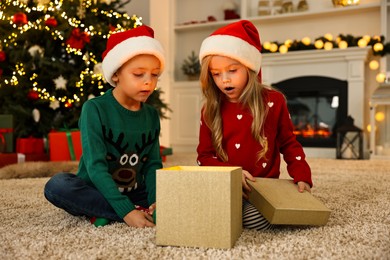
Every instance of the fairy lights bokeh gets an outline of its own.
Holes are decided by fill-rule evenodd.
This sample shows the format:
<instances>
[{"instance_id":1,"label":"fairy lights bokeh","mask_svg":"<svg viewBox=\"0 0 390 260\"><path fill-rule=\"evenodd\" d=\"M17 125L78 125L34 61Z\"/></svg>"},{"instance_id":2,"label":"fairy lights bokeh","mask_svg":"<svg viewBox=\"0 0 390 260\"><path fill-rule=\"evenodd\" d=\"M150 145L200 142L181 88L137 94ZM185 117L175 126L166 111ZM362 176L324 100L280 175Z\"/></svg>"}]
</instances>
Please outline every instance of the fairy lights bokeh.
<instances>
[{"instance_id":1,"label":"fairy lights bokeh","mask_svg":"<svg viewBox=\"0 0 390 260\"><path fill-rule=\"evenodd\" d=\"M34 74L29 79L33 90L38 92L39 98L52 101L57 101L64 103L65 107L79 101L84 94L84 79L88 76L89 81L97 85L100 90L104 88L104 79L101 71L95 72L89 68L96 66L100 63L92 51L87 52L80 49L73 48L65 43L64 32L52 27L45 25L45 21L51 18L48 12L59 12L62 8L64 0L45 1L42 5L40 1L36 6L31 8L21 1L11 0L2 0L3 4L11 5L20 9L26 14L33 12L39 12L43 14L35 20L28 21L26 24L15 24L12 17L0 10L0 19L10 24L16 31L12 33L0 43L0 52L4 47L17 46L17 41L19 37L31 30L44 30L49 31L53 41L59 40L63 42L63 45L67 53L71 55L81 56L87 66L84 70L80 72L80 78L75 85L80 92L74 93L72 97L61 96L57 96L53 93L49 93L45 87L39 85L39 74ZM83 32L92 37L96 35L106 40L110 34L118 31L122 31L126 29L120 24L112 25L115 30L105 33L95 28L95 26L83 24L83 22L75 17L71 17L64 11L59 14L68 24L72 28L78 28ZM106 17L119 19L128 20L129 24L134 23L134 27L142 25L142 18L135 15L130 16L126 14L122 14L112 10L107 11L92 7L89 11ZM2 81L5 85L18 86L20 81L18 77L24 77L26 73L24 67L24 63L17 63L14 68L11 79ZM87 9L94 3L90 0L81 1L80 8ZM94 0L95 5L97 0Z\"/></svg>"},{"instance_id":2,"label":"fairy lights bokeh","mask_svg":"<svg viewBox=\"0 0 390 260\"><path fill-rule=\"evenodd\" d=\"M335 49L333 48L346 49L352 47L356 47L365 48L370 45L374 53L381 53L384 49L384 44L380 36L373 36L365 35L361 37L355 37L352 41L356 45L350 46L349 42L340 36L335 38L332 34L326 33L325 35L313 41L308 37L303 37L300 41L288 39L282 43L266 41L262 44L263 49L267 52L285 54L291 51L302 50L325 50L327 51ZM369 67L371 70L375 70L379 69L379 63L374 59L369 62ZM380 83L384 82L386 80L386 76L383 72L379 72L376 77L377 82ZM297 49L296 45L297 46L299 45L306 46L301 49ZM373 40L375 44L370 44Z\"/></svg>"}]
</instances>

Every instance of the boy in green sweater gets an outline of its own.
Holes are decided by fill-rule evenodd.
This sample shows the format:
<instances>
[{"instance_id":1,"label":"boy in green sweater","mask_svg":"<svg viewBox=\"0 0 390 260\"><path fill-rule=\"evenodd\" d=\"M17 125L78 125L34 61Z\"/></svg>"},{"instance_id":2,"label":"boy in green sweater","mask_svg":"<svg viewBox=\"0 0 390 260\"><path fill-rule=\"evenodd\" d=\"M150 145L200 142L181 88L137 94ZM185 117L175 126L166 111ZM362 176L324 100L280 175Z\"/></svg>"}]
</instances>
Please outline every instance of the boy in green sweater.
<instances>
[{"instance_id":1,"label":"boy in green sweater","mask_svg":"<svg viewBox=\"0 0 390 260\"><path fill-rule=\"evenodd\" d=\"M56 206L63 209L72 215L89 217L96 226L103 225L111 221L123 221L128 225L134 227L153 227L155 222L156 170L162 167L159 145L160 123L158 112L148 104L144 103L156 87L157 81L163 70L165 62L163 49L161 45L154 37L154 31L149 27L144 25L124 32L112 34L108 40L102 63L103 71L106 80L114 87L101 96L91 99L84 103L79 121L83 152L79 165L77 175L69 173L60 173L53 176L45 186L44 192L46 199Z\"/></svg>"}]
</instances>

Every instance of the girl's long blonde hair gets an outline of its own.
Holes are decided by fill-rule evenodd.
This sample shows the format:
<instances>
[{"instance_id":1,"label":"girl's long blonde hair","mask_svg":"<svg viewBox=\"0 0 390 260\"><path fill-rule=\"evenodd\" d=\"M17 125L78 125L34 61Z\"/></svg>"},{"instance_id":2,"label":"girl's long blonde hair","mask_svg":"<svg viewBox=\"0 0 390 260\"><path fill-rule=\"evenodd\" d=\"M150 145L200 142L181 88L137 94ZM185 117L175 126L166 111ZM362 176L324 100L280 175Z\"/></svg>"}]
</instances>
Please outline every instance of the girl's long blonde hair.
<instances>
[{"instance_id":1,"label":"girl's long blonde hair","mask_svg":"<svg viewBox=\"0 0 390 260\"><path fill-rule=\"evenodd\" d=\"M202 65L200 77L201 86L204 97L203 115L206 125L210 128L212 135L212 139L214 147L219 157L224 161L228 161L228 156L222 145L223 131L222 126L221 103L224 96L215 83L209 71L209 64L213 56L211 55L206 57L202 61ZM268 149L268 143L266 138L264 135L264 123L268 110L265 104L266 97L265 88L271 89L271 87L261 84L258 79L258 75L253 71L247 68L248 78L247 84L239 98L239 103L244 107L249 108L253 117L251 128L252 137L264 148L257 153L258 160L264 157Z\"/></svg>"}]
</instances>

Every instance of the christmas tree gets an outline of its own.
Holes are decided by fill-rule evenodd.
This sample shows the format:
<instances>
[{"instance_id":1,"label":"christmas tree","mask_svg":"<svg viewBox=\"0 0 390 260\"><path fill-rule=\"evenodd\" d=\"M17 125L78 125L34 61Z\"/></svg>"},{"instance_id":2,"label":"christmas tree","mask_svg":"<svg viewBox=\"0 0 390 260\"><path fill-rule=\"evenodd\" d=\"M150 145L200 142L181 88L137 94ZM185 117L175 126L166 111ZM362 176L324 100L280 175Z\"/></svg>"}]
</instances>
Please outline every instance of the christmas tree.
<instances>
[{"instance_id":1,"label":"christmas tree","mask_svg":"<svg viewBox=\"0 0 390 260\"><path fill-rule=\"evenodd\" d=\"M116 32L134 28L142 24L141 19L134 15L130 17L124 12L119 11L127 2L116 0L1 0L0 5L0 113L14 115L14 136L19 137L26 137L30 136L41 137L46 136L52 129L61 128L76 128L83 103L90 98L103 94L111 86L104 80L101 69L101 55L104 51L106 42L109 35ZM157 108L162 118L166 118L165 113L169 108L160 98L161 91L156 90L148 101Z\"/></svg>"}]
</instances>

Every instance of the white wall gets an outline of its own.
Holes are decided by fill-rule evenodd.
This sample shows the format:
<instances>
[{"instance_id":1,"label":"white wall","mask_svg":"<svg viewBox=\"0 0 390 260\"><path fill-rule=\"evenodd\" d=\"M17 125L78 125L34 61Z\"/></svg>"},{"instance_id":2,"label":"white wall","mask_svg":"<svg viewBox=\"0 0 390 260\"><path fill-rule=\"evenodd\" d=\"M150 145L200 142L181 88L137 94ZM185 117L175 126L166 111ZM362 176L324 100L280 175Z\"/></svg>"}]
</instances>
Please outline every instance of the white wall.
<instances>
[{"instance_id":1,"label":"white wall","mask_svg":"<svg viewBox=\"0 0 390 260\"><path fill-rule=\"evenodd\" d=\"M149 8L150 4L150 0L132 0L125 6L124 11L130 16L134 14L138 17L142 17L142 20L143 24L148 25L150 25L150 13ZM125 0L121 0L123 1Z\"/></svg>"}]
</instances>

